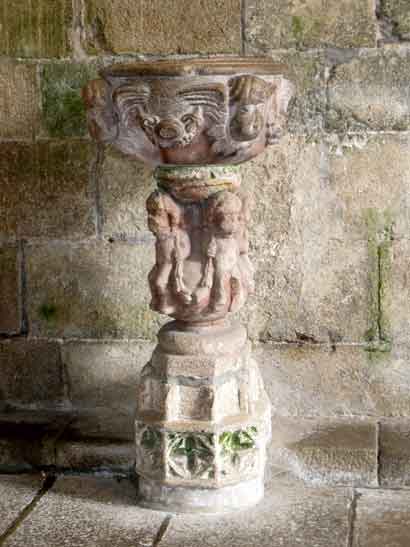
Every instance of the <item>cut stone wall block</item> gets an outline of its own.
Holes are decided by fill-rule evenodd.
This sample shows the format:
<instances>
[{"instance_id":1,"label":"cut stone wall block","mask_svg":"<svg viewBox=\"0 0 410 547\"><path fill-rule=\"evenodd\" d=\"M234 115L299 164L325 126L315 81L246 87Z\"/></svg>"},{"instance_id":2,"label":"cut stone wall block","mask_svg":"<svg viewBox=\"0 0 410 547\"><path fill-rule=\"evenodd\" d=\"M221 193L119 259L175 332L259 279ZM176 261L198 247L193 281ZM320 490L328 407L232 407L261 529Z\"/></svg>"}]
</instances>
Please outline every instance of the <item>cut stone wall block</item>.
<instances>
[{"instance_id":1,"label":"cut stone wall block","mask_svg":"<svg viewBox=\"0 0 410 547\"><path fill-rule=\"evenodd\" d=\"M66 63L46 63L41 68L41 86L43 130L46 136L57 138L86 136L87 131L86 114L81 95L81 90L89 79L97 76L97 67L96 63L85 64L81 63Z\"/></svg>"},{"instance_id":2,"label":"cut stone wall block","mask_svg":"<svg viewBox=\"0 0 410 547\"><path fill-rule=\"evenodd\" d=\"M406 41L410 40L410 6L407 0L380 0L379 5L379 14L383 22L387 25L392 28L391 32L392 36L388 37L388 41L394 41L401 40Z\"/></svg>"},{"instance_id":3,"label":"cut stone wall block","mask_svg":"<svg viewBox=\"0 0 410 547\"><path fill-rule=\"evenodd\" d=\"M359 2L355 0L311 0L307 2L300 0L289 2L285 0L275 0L269 1L249 0L246 6L245 37L247 45L261 52L273 49L334 47L343 48L372 47L376 46L376 20L374 4L372 0L363 0Z\"/></svg>"},{"instance_id":4,"label":"cut stone wall block","mask_svg":"<svg viewBox=\"0 0 410 547\"><path fill-rule=\"evenodd\" d=\"M0 63L0 138L5 139L32 139L37 135L39 127L40 107L39 102L39 93L36 73L37 69L35 65L12 61L7 59L2 59Z\"/></svg>"},{"instance_id":5,"label":"cut stone wall block","mask_svg":"<svg viewBox=\"0 0 410 547\"><path fill-rule=\"evenodd\" d=\"M281 145L276 151L276 160L270 153L242 168L244 180L256 180L247 190L256 196L256 223L251 225L252 257L256 267L256 284L258 288L242 315L247 322L250 336L255 339L288 341L300 339L318 341L336 341L361 342L373 324L373 317L368 308L374 295L369 290L369 279L374 266L368 259L368 244L366 240L351 242L350 226L345 227L336 217L335 190L332 186L327 146L299 139L293 140L287 151ZM306 190L306 173L309 173L309 191ZM271 210L278 211L278 215L272 214Z\"/></svg>"},{"instance_id":6,"label":"cut stone wall block","mask_svg":"<svg viewBox=\"0 0 410 547\"><path fill-rule=\"evenodd\" d=\"M92 409L96 407L111 407L116 413L120 411L120 407L124 409L135 409L135 402L136 388L140 372L148 361L152 350L152 344L148 342L115 343L72 342L63 344L62 349L63 362L66 370L69 394L73 406Z\"/></svg>"},{"instance_id":7,"label":"cut stone wall block","mask_svg":"<svg viewBox=\"0 0 410 547\"><path fill-rule=\"evenodd\" d=\"M56 449L56 465L58 468L89 472L93 470L109 469L111 471L122 471L130 472L135 460L135 450L133 443L107 440L88 439L83 441L79 440L73 440L62 438L57 442Z\"/></svg>"},{"instance_id":8,"label":"cut stone wall block","mask_svg":"<svg viewBox=\"0 0 410 547\"><path fill-rule=\"evenodd\" d=\"M410 449L410 423L408 418L391 420L383 420L380 425L380 454L379 458L380 464L380 480L381 486L388 488L401 488L410 486L410 461L409 457Z\"/></svg>"},{"instance_id":9,"label":"cut stone wall block","mask_svg":"<svg viewBox=\"0 0 410 547\"><path fill-rule=\"evenodd\" d=\"M0 370L1 374L0 395L0 401L5 401L15 405L52 406L58 406L66 404L65 389L59 343L20 339L9 339L0 342Z\"/></svg>"},{"instance_id":10,"label":"cut stone wall block","mask_svg":"<svg viewBox=\"0 0 410 547\"><path fill-rule=\"evenodd\" d=\"M210 3L199 0L174 0L170 1L158 0L139 0L135 1L109 0L86 0L87 47L90 52L133 53L161 54L182 53L241 53L241 0L214 0Z\"/></svg>"},{"instance_id":11,"label":"cut stone wall block","mask_svg":"<svg viewBox=\"0 0 410 547\"><path fill-rule=\"evenodd\" d=\"M359 490L355 514L354 533L352 547L374 547L377 545L388 547L407 547L409 542L410 496L410 492L401 491L375 490Z\"/></svg>"},{"instance_id":12,"label":"cut stone wall block","mask_svg":"<svg viewBox=\"0 0 410 547\"><path fill-rule=\"evenodd\" d=\"M154 188L152 174L152 170L136 160L129 159L114 149L107 146L101 174L100 187L100 199L102 210L102 228L105 237L116 239L129 239L137 241L152 241L152 236L147 227L145 203L147 197Z\"/></svg>"},{"instance_id":13,"label":"cut stone wall block","mask_svg":"<svg viewBox=\"0 0 410 547\"><path fill-rule=\"evenodd\" d=\"M21 328L22 314L22 305L20 295L21 288L20 285L20 278L21 274L20 269L19 250L15 247L0 247L0 333L8 333L10 334L19 332Z\"/></svg>"},{"instance_id":14,"label":"cut stone wall block","mask_svg":"<svg viewBox=\"0 0 410 547\"><path fill-rule=\"evenodd\" d=\"M28 311L30 327L33 334L44 336L98 338L107 337L152 339L161 320L148 309L149 298L145 280L149 270L154 261L152 246L99 243L85 244L59 244L44 246L32 246L27 249L27 263Z\"/></svg>"},{"instance_id":15,"label":"cut stone wall block","mask_svg":"<svg viewBox=\"0 0 410 547\"><path fill-rule=\"evenodd\" d=\"M310 345L292 347L287 345L272 347L266 344L257 347L254 358L259 362L268 395L272 403L273 415L307 417L365 415L375 417L383 416L388 417L410 416L410 401L408 391L410 376L408 364L410 359L410 350L408 346L395 346L387 352L385 346L368 348L350 347L321 348Z\"/></svg>"},{"instance_id":16,"label":"cut stone wall block","mask_svg":"<svg viewBox=\"0 0 410 547\"><path fill-rule=\"evenodd\" d=\"M0 54L18 57L67 57L71 50L69 33L72 23L73 13L71 0L32 0L28 2L17 0L9 0L3 4L0 16L0 27L2 31L0 38Z\"/></svg>"},{"instance_id":17,"label":"cut stone wall block","mask_svg":"<svg viewBox=\"0 0 410 547\"><path fill-rule=\"evenodd\" d=\"M336 65L331 75L328 86L329 107L327 117L327 127L328 131L344 132L349 131L359 131L408 130L410 123L410 108L408 98L408 82L410 70L410 56L408 50L404 49L375 50L353 58L348 62Z\"/></svg>"},{"instance_id":18,"label":"cut stone wall block","mask_svg":"<svg viewBox=\"0 0 410 547\"><path fill-rule=\"evenodd\" d=\"M0 238L27 238L40 237L77 239L95 235L95 198L92 194L89 178L90 165L93 155L92 146L86 143L75 142L63 143L52 142L29 145L15 142L2 144L0 152L1 189L0 216Z\"/></svg>"},{"instance_id":19,"label":"cut stone wall block","mask_svg":"<svg viewBox=\"0 0 410 547\"><path fill-rule=\"evenodd\" d=\"M272 421L273 438L268 455L268 475L274 486L276 474L287 473L309 483L361 486L377 486L377 445L376 422L358 419L330 419L312 420L294 419L274 417Z\"/></svg>"}]
</instances>

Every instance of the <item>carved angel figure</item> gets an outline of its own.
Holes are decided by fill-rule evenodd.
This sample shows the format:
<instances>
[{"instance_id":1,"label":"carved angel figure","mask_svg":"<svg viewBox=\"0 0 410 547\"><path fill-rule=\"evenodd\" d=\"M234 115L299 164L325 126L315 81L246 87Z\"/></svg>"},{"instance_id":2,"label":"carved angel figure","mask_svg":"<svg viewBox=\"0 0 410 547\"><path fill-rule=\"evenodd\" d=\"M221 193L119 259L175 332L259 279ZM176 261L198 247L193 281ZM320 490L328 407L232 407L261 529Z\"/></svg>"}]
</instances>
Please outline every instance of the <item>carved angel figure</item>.
<instances>
[{"instance_id":1,"label":"carved angel figure","mask_svg":"<svg viewBox=\"0 0 410 547\"><path fill-rule=\"evenodd\" d=\"M192 297L184 282L183 273L184 260L189 257L191 250L190 238L184 227L184 210L179 204L175 202L169 194L156 189L149 197L146 204L148 213L148 226L150 230L156 237L156 263L149 275L149 280L152 296L151 308L165 314L173 313L175 309L174 295L181 298L183 302L189 303Z\"/></svg>"},{"instance_id":2,"label":"carved angel figure","mask_svg":"<svg viewBox=\"0 0 410 547\"><path fill-rule=\"evenodd\" d=\"M205 269L202 281L202 286L211 288L210 311L216 312L227 311L235 311L241 307L245 300L248 293L253 291L253 271L252 266L247 255L248 247L245 223L247 214L245 204L234 192L222 191L210 197L207 203L207 223L210 236L206 252L207 256Z\"/></svg>"}]
</instances>

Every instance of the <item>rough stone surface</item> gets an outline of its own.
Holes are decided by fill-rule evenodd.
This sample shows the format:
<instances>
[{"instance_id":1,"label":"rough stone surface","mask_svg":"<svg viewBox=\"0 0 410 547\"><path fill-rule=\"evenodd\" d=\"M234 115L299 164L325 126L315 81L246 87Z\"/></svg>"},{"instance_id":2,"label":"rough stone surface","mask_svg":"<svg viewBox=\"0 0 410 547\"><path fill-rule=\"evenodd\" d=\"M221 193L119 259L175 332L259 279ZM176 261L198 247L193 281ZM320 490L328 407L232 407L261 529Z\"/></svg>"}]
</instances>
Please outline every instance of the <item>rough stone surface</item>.
<instances>
[{"instance_id":1,"label":"rough stone surface","mask_svg":"<svg viewBox=\"0 0 410 547\"><path fill-rule=\"evenodd\" d=\"M42 486L42 479L40 475L2 475L0 478L0 536L5 533L22 511L33 499Z\"/></svg>"},{"instance_id":2,"label":"rough stone surface","mask_svg":"<svg viewBox=\"0 0 410 547\"><path fill-rule=\"evenodd\" d=\"M21 327L21 303L19 294L20 292L20 270L18 249L15 247L0 247L0 333L17 333Z\"/></svg>"},{"instance_id":3,"label":"rough stone surface","mask_svg":"<svg viewBox=\"0 0 410 547\"><path fill-rule=\"evenodd\" d=\"M115 442L105 439L72 440L64 438L59 440L56 446L56 466L59 468L90 472L90 470L99 470L108 469L112 472L119 471L131 472L135 461L135 446L133 442Z\"/></svg>"},{"instance_id":4,"label":"rough stone surface","mask_svg":"<svg viewBox=\"0 0 410 547\"><path fill-rule=\"evenodd\" d=\"M96 407L92 409L79 408L75 409L78 413L65 428L63 438L68 441L77 440L85 441L95 439L117 441L121 442L124 441L134 442L135 430L134 417L135 411L130 411L130 407L122 407L118 404L115 409L108 407ZM135 408L135 395L132 402ZM134 393L136 386L134 386Z\"/></svg>"},{"instance_id":5,"label":"rough stone surface","mask_svg":"<svg viewBox=\"0 0 410 547\"><path fill-rule=\"evenodd\" d=\"M289 103L287 118L287 129L289 133L299 135L317 135L323 131L326 108L326 94L327 62L324 52L297 52L293 50L283 50L279 52L275 51L270 54L273 60L284 66L284 75L295 87L295 94ZM259 50L248 47L248 54L259 54Z\"/></svg>"},{"instance_id":6,"label":"rough stone surface","mask_svg":"<svg viewBox=\"0 0 410 547\"><path fill-rule=\"evenodd\" d=\"M63 345L63 362L66 370L69 389L70 399L73 405L92 408L99 407L111 407L116 414L121 409L129 409L131 415L136 403L136 389L141 369L150 360L152 349L152 344L148 342L131 342L123 344L119 343L86 343L72 342Z\"/></svg>"},{"instance_id":7,"label":"rough stone surface","mask_svg":"<svg viewBox=\"0 0 410 547\"><path fill-rule=\"evenodd\" d=\"M147 228L145 201L154 188L153 170L138 161L127 158L121 153L112 148L108 148L105 155L100 182L100 199L102 211L102 229L105 237L117 240L126 239L136 242L141 241L146 241L153 245L155 240Z\"/></svg>"},{"instance_id":8,"label":"rough stone surface","mask_svg":"<svg viewBox=\"0 0 410 547\"><path fill-rule=\"evenodd\" d=\"M65 544L71 547L101 547L113 545L117 547L144 546L152 545L159 529L166 515L159 512L153 512L136 508L136 488L127 480L119 480L110 478L80 477L60 477L54 486L40 501L33 512L29 515L5 544L5 547L18 547L25 545L40 547Z\"/></svg>"},{"instance_id":9,"label":"rough stone surface","mask_svg":"<svg viewBox=\"0 0 410 547\"><path fill-rule=\"evenodd\" d=\"M275 0L269 1L249 0L246 6L245 36L248 44L260 51L273 49L335 47L341 48L372 47L376 46L376 21L374 4L373 0L363 0L359 2L355 0L311 0L307 2L300 0L289 2L285 0Z\"/></svg>"},{"instance_id":10,"label":"rough stone surface","mask_svg":"<svg viewBox=\"0 0 410 547\"><path fill-rule=\"evenodd\" d=\"M0 401L4 401L18 405L53 405L58 406L66 402L64 387L63 371L60 353L60 347L58 343L42 341L18 339L1 340L0 345L0 368L1 372Z\"/></svg>"},{"instance_id":11,"label":"rough stone surface","mask_svg":"<svg viewBox=\"0 0 410 547\"><path fill-rule=\"evenodd\" d=\"M390 242L383 256L384 262L384 283L381 288L383 292L382 293L383 310L385 315L384 323L384 329L387 335L395 342L404 344L408 343L410 331L410 312L407 306L402 304L407 301L410 296L409 269L408 267L410 258L410 239L399 239Z\"/></svg>"},{"instance_id":12,"label":"rough stone surface","mask_svg":"<svg viewBox=\"0 0 410 547\"><path fill-rule=\"evenodd\" d=\"M398 346L389 351L383 345L366 348L356 347L318 347L312 344L288 346L286 345L270 347L266 344L258 347L254 354L261 370L274 415L307 417L336 416L377 416L397 417L410 415L410 403L408 394L409 372L408 368L409 352L407 346Z\"/></svg>"},{"instance_id":13,"label":"rough stone surface","mask_svg":"<svg viewBox=\"0 0 410 547\"><path fill-rule=\"evenodd\" d=\"M287 487L277 485L266 493L265 499L256 507L248 510L223 516L177 516L172 519L168 530L162 541L163 547L189 547L198 544L208 547L218 547L222 545L234 545L240 547L252 546L269 547L276 545L283 547L293 547L300 544L306 547L339 547L346 544L348 532L348 522L347 518L351 497L350 491L343 489L334 490L314 489L308 490L302 487Z\"/></svg>"},{"instance_id":14,"label":"rough stone surface","mask_svg":"<svg viewBox=\"0 0 410 547\"><path fill-rule=\"evenodd\" d=\"M409 530L410 514L409 510L410 502L410 492L403 492L383 490L374 491L365 491L359 490L358 495L352 547L374 547L378 546L389 547L407 547L409 543Z\"/></svg>"},{"instance_id":15,"label":"rough stone surface","mask_svg":"<svg viewBox=\"0 0 410 547\"><path fill-rule=\"evenodd\" d=\"M86 136L87 128L85 108L81 95L81 90L89 80L97 76L97 66L93 63L89 64L75 63L50 63L43 65L41 72L41 87L43 122L44 131L46 135L57 138Z\"/></svg>"},{"instance_id":16,"label":"rough stone surface","mask_svg":"<svg viewBox=\"0 0 410 547\"><path fill-rule=\"evenodd\" d=\"M336 65L331 74L328 86L328 95L329 101L327 117L327 130L332 131L359 131L408 130L410 122L410 110L408 98L408 77L410 69L410 58L408 50L403 48L381 51L371 51L353 58L347 62Z\"/></svg>"},{"instance_id":17,"label":"rough stone surface","mask_svg":"<svg viewBox=\"0 0 410 547\"><path fill-rule=\"evenodd\" d=\"M116 244L97 242L85 244L59 244L44 246L32 246L27 249L28 314L30 327L33 334L45 336L99 338L103 337L134 338L153 338L160 324L160 317L149 310L149 300L146 279L153 262L153 246L140 245Z\"/></svg>"},{"instance_id":18,"label":"rough stone surface","mask_svg":"<svg viewBox=\"0 0 410 547\"><path fill-rule=\"evenodd\" d=\"M73 13L71 0L32 0L28 2L17 0L10 0L2 5L0 16L0 27L2 31L0 38L0 54L18 57L60 57L67 56L71 50L69 38L69 32L72 22Z\"/></svg>"},{"instance_id":19,"label":"rough stone surface","mask_svg":"<svg viewBox=\"0 0 410 547\"><path fill-rule=\"evenodd\" d=\"M33 138L38 132L40 110L39 105L39 93L36 78L36 66L24 63L14 62L7 59L2 59L0 63L0 138L5 139Z\"/></svg>"},{"instance_id":20,"label":"rough stone surface","mask_svg":"<svg viewBox=\"0 0 410 547\"><path fill-rule=\"evenodd\" d=\"M392 27L392 35L395 40L403 40L407 41L410 40L410 6L407 0L380 0L379 15L388 25Z\"/></svg>"},{"instance_id":21,"label":"rough stone surface","mask_svg":"<svg viewBox=\"0 0 410 547\"><path fill-rule=\"evenodd\" d=\"M36 409L35 411L25 410L11 411L0 414L0 472L28 471L39 466L56 465L55 443L57 439L62 433L72 418L69 412L59 412L47 410L40 411Z\"/></svg>"},{"instance_id":22,"label":"rough stone surface","mask_svg":"<svg viewBox=\"0 0 410 547\"><path fill-rule=\"evenodd\" d=\"M94 199L89 178L89 172L93 149L88 143L72 142L51 142L34 144L2 143L0 153L1 188L0 211L0 238L27 238L40 237L77 239L95 235L95 222Z\"/></svg>"},{"instance_id":23,"label":"rough stone surface","mask_svg":"<svg viewBox=\"0 0 410 547\"><path fill-rule=\"evenodd\" d=\"M410 449L410 427L408 419L397 419L395 420L383 420L380 425L380 454L379 458L380 466L379 473L381 486L388 488L397 488L408 487L410 484L410 461L409 457Z\"/></svg>"},{"instance_id":24,"label":"rough stone surface","mask_svg":"<svg viewBox=\"0 0 410 547\"><path fill-rule=\"evenodd\" d=\"M242 315L244 323L248 325L250 337L255 339L289 341L307 338L314 341L342 340L351 342L362 341L372 324L373 317L369 310L372 294L369 290L369 278L372 265L368 259L368 241L356 241L353 246L346 235L337 230L338 226L334 220L334 190L329 179L328 151L326 146L298 139L290 143L283 141L277 148L242 166L243 187L256 201L256 212L252 214L250 226L251 258L256 270L256 295L249 299Z\"/></svg>"},{"instance_id":25,"label":"rough stone surface","mask_svg":"<svg viewBox=\"0 0 410 547\"><path fill-rule=\"evenodd\" d=\"M214 0L207 2L200 0L181 1L147 0L128 1L114 0L86 0L87 45L90 52L103 51L115 53L123 53L132 52L156 54L185 53L241 53L241 0Z\"/></svg>"},{"instance_id":26,"label":"rough stone surface","mask_svg":"<svg viewBox=\"0 0 410 547\"><path fill-rule=\"evenodd\" d=\"M306 420L299 418L292 418L274 417L272 421L272 440L268 457L268 479L275 483L275 476L279 473L287 473L311 484L330 484L358 486L377 486L377 447L376 422L357 418L337 419Z\"/></svg>"}]
</instances>

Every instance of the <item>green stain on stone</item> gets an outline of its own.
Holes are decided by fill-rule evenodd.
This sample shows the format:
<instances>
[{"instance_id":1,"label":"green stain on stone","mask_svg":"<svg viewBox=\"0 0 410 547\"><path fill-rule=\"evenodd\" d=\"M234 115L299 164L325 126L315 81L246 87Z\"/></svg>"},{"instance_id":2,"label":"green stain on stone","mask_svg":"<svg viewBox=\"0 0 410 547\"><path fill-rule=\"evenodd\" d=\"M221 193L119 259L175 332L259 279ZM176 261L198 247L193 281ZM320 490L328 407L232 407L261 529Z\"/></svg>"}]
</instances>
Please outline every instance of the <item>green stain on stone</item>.
<instances>
[{"instance_id":1,"label":"green stain on stone","mask_svg":"<svg viewBox=\"0 0 410 547\"><path fill-rule=\"evenodd\" d=\"M39 312L39 314L41 318L48 322L52 322L56 319L57 311L57 307L53 304L44 304L40 307Z\"/></svg>"},{"instance_id":2,"label":"green stain on stone","mask_svg":"<svg viewBox=\"0 0 410 547\"><path fill-rule=\"evenodd\" d=\"M296 15L292 17L292 33L294 37L298 43L302 41L303 37L303 28L304 30L303 18L300 16L296 16Z\"/></svg>"},{"instance_id":3,"label":"green stain on stone","mask_svg":"<svg viewBox=\"0 0 410 547\"><path fill-rule=\"evenodd\" d=\"M96 76L96 67L77 63L54 63L43 66L41 84L43 119L45 127L49 136L58 138L65 137L78 137L87 135L86 113L81 94L81 89L88 81Z\"/></svg>"}]
</instances>

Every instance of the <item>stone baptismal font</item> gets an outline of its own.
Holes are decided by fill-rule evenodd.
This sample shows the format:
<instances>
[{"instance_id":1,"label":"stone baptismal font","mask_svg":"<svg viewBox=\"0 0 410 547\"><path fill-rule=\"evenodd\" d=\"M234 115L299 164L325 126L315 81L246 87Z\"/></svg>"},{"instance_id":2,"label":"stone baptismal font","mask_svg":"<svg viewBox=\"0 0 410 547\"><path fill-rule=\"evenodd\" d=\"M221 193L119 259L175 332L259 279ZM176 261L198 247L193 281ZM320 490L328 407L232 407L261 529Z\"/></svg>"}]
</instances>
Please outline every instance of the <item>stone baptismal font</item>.
<instances>
[{"instance_id":1,"label":"stone baptismal font","mask_svg":"<svg viewBox=\"0 0 410 547\"><path fill-rule=\"evenodd\" d=\"M157 188L147 199L148 226L156 239L156 262L149 275L152 309L174 318L158 332L158 343L149 362L143 369L137 389L136 438L136 469L139 479L139 500L142 505L170 511L196 511L217 512L243 508L255 504L262 498L266 448L271 432L270 404L244 328L232 316L255 290L253 266L249 258L248 224L250 220L249 204L240 191L240 173L235 165L250 159L278 140L285 122L287 107L292 94L292 86L282 75L284 69L266 58L217 58L168 60L113 65L101 71L101 78L90 82L83 91L91 135L98 142L112 145L123 152L156 168L154 172Z\"/></svg>"}]
</instances>

